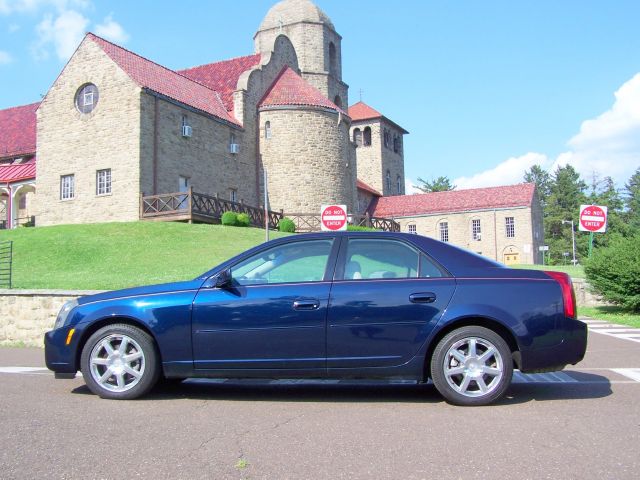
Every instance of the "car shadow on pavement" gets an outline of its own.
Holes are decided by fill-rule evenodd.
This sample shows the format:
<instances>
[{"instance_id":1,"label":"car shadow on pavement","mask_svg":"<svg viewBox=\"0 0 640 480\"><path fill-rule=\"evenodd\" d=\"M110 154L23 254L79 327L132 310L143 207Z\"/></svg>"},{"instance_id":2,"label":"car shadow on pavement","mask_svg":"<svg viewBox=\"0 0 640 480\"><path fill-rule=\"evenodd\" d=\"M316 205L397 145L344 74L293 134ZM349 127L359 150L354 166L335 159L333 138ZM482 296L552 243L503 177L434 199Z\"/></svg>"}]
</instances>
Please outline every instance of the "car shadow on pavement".
<instances>
[{"instance_id":1,"label":"car shadow on pavement","mask_svg":"<svg viewBox=\"0 0 640 480\"><path fill-rule=\"evenodd\" d=\"M432 383L421 385L393 384L343 384L298 382L269 384L263 381L209 381L205 379L191 379L182 383L160 384L138 401L154 401L182 399L251 402L294 402L415 403L440 403L444 401ZM551 382L513 383L503 398L494 405L511 405L534 401L579 400L602 398L612 394L611 385L608 378L595 374L571 371L571 376L576 382ZM92 394L85 385L72 390L77 394Z\"/></svg>"}]
</instances>

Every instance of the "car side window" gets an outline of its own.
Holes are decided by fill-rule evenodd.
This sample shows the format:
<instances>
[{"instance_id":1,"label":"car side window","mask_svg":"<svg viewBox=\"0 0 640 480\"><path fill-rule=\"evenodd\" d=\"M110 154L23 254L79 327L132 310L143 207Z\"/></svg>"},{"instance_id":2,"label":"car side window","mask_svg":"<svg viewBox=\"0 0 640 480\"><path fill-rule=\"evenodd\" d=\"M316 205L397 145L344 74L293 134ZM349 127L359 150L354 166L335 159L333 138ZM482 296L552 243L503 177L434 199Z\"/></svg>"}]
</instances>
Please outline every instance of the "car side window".
<instances>
[{"instance_id":1,"label":"car side window","mask_svg":"<svg viewBox=\"0 0 640 480\"><path fill-rule=\"evenodd\" d=\"M232 278L235 284L243 286L284 283L301 283L323 281L333 242L333 239L321 240L303 241L277 246L257 254L237 264L231 268Z\"/></svg>"},{"instance_id":2,"label":"car side window","mask_svg":"<svg viewBox=\"0 0 640 480\"><path fill-rule=\"evenodd\" d=\"M344 280L407 278L417 278L420 264L420 256L418 251L402 242L391 240L369 239L349 239L348 243L344 273Z\"/></svg>"}]
</instances>

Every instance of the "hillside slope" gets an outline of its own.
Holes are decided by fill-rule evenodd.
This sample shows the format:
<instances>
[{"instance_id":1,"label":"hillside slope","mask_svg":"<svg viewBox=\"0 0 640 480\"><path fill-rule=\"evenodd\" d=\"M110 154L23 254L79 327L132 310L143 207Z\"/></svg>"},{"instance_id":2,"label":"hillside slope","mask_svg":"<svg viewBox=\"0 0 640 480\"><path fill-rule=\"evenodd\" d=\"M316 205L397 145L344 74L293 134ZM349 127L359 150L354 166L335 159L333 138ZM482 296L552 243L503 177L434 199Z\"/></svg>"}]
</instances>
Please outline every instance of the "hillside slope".
<instances>
[{"instance_id":1,"label":"hillside slope","mask_svg":"<svg viewBox=\"0 0 640 480\"><path fill-rule=\"evenodd\" d=\"M192 225L180 223L150 222L133 222L80 225L69 225L9 230L0 230L0 241L13 240L13 287L27 289L115 289L144 284L168 282L193 278L224 260L264 241L265 235L263 230L251 228L227 227L216 225ZM270 238L281 237L282 233L270 232Z\"/></svg>"}]
</instances>

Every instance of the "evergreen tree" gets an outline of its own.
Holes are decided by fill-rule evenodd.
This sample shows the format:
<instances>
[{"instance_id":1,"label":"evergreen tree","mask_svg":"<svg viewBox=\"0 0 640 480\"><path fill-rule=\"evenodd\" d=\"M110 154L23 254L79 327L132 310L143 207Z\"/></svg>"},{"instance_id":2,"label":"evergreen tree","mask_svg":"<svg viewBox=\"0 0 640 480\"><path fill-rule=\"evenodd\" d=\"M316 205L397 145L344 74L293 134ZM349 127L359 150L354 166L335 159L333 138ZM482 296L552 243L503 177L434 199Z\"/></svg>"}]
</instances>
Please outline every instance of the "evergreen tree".
<instances>
[{"instance_id":1,"label":"evergreen tree","mask_svg":"<svg viewBox=\"0 0 640 480\"><path fill-rule=\"evenodd\" d=\"M450 179L445 176L441 176L431 181L426 181L419 177L418 176L418 181L422 185L416 185L416 188L426 193L446 191L450 191L455 189L457 185L452 185Z\"/></svg>"},{"instance_id":2,"label":"evergreen tree","mask_svg":"<svg viewBox=\"0 0 640 480\"><path fill-rule=\"evenodd\" d=\"M584 181L580 177L579 173L570 165L557 168L553 175L545 208L544 224L545 228L545 241L549 247L551 261L557 264L570 263L572 255L572 244L571 225L565 222L573 220L576 240L576 256L578 260L587 253L587 240L578 234L579 208L586 200L585 191L587 187Z\"/></svg>"},{"instance_id":3,"label":"evergreen tree","mask_svg":"<svg viewBox=\"0 0 640 480\"><path fill-rule=\"evenodd\" d=\"M625 220L630 229L635 231L640 230L640 166L631 177L625 186L625 196L624 201L626 209L625 216Z\"/></svg>"},{"instance_id":4,"label":"evergreen tree","mask_svg":"<svg viewBox=\"0 0 640 480\"><path fill-rule=\"evenodd\" d=\"M524 181L528 183L535 183L537 188L537 192L542 208L544 209L548 197L550 193L551 183L551 178L548 172L539 165L533 165L524 175Z\"/></svg>"},{"instance_id":5,"label":"evergreen tree","mask_svg":"<svg viewBox=\"0 0 640 480\"><path fill-rule=\"evenodd\" d=\"M601 181L594 175L591 187L591 192L588 198L588 203L607 207L607 229L605 233L600 233L594 234L594 248L608 246L612 238L616 236L627 236L629 229L623 217L624 213L623 211L624 203L617 188L611 177L606 177Z\"/></svg>"}]
</instances>

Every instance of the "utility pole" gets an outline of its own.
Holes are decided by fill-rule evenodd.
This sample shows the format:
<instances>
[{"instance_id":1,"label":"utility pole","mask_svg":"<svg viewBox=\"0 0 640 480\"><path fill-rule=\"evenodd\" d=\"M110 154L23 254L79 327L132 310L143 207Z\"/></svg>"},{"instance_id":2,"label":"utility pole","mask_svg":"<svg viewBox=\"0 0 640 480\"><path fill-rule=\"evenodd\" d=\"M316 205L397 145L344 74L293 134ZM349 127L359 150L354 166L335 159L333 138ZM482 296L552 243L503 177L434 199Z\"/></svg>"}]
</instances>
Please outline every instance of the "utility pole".
<instances>
[{"instance_id":1,"label":"utility pole","mask_svg":"<svg viewBox=\"0 0 640 480\"><path fill-rule=\"evenodd\" d=\"M573 220L562 220L562 224L570 224L571 226L572 240L572 248L573 258L572 263L575 267L576 263L576 246L575 239L574 224Z\"/></svg>"}]
</instances>

